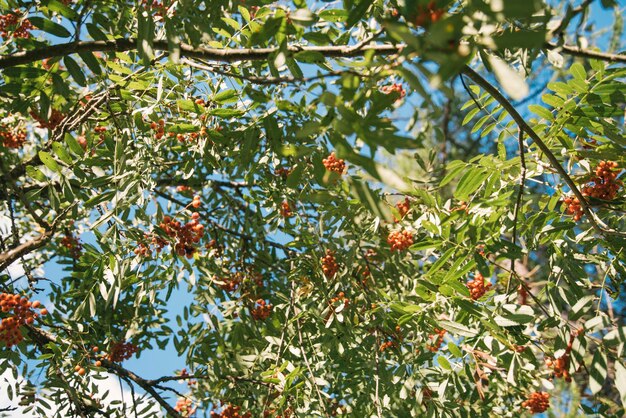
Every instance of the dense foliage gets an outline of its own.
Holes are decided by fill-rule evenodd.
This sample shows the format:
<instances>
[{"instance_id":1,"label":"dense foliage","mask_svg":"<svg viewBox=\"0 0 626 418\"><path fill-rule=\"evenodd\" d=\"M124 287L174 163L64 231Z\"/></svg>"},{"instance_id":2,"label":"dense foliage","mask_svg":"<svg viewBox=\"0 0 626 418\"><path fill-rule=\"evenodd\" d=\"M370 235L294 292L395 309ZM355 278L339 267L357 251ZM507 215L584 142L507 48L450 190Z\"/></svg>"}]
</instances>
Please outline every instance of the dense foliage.
<instances>
[{"instance_id":1,"label":"dense foliage","mask_svg":"<svg viewBox=\"0 0 626 418\"><path fill-rule=\"evenodd\" d=\"M393 0L293 1L175 0L0 0L0 161L2 174L0 240L0 375L12 404L0 408L49 416L300 417L323 416L382 417L520 416L531 413L624 415L626 402L626 334L619 293L626 273L624 199L626 74L620 5L613 1ZM154 363L149 378L126 365L129 359L160 348L186 360L184 371ZM98 382L107 375L118 376L133 393L121 401L98 389Z\"/></svg>"}]
</instances>

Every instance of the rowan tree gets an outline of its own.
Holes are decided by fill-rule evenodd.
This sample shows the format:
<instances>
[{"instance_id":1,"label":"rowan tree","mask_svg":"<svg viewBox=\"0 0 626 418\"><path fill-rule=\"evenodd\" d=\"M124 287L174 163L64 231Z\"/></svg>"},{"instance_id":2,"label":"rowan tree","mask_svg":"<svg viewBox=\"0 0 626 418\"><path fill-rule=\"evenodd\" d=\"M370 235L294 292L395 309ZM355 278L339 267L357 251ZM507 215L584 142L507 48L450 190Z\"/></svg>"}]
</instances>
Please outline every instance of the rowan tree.
<instances>
[{"instance_id":1,"label":"rowan tree","mask_svg":"<svg viewBox=\"0 0 626 418\"><path fill-rule=\"evenodd\" d=\"M559 410L574 415L624 416L626 401L625 329L620 294L626 269L623 170L626 166L623 6L614 1L378 0L309 1L231 0L0 0L0 167L2 176L0 238L0 374L7 377L2 389L26 412L47 416L298 417L519 416ZM184 359L184 370L166 363L134 368L151 350L169 350L172 359ZM97 387L105 376L116 376L132 394L117 400Z\"/></svg>"}]
</instances>

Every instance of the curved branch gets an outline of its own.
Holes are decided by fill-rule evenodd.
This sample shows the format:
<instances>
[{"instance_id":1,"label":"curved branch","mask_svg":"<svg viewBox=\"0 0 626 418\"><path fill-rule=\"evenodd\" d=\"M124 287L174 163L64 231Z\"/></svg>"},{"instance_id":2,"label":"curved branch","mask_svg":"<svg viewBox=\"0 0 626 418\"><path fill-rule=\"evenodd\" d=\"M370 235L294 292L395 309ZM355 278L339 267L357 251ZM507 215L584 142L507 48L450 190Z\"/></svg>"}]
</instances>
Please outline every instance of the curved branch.
<instances>
[{"instance_id":1,"label":"curved branch","mask_svg":"<svg viewBox=\"0 0 626 418\"><path fill-rule=\"evenodd\" d=\"M101 358L102 366L109 371L125 379L130 379L152 396L156 402L168 412L169 416L176 418L182 418L181 414L177 411L158 393L153 385L148 381L116 363L110 361L105 358ZM45 345L51 342L57 344L59 338L43 330L30 325L25 325L28 331L30 336L41 350L48 350Z\"/></svg>"},{"instance_id":2,"label":"curved branch","mask_svg":"<svg viewBox=\"0 0 626 418\"><path fill-rule=\"evenodd\" d=\"M597 218L577 186L551 150L539 136L528 124L524 118L504 96L499 90L471 68L466 65L461 72L466 75L498 101L513 119L521 130L526 133L546 156L552 166L564 180L580 203L582 209L594 229L599 234L626 237L626 233L624 233L610 229L601 221Z\"/></svg>"}]
</instances>

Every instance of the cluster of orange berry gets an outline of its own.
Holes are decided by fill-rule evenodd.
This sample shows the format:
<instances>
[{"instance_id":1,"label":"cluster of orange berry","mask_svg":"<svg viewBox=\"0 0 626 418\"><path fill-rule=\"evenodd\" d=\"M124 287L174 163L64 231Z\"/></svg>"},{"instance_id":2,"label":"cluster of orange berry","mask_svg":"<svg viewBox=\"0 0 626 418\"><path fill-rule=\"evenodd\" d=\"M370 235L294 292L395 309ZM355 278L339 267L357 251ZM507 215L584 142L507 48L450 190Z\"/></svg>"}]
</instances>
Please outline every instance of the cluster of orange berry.
<instances>
[{"instance_id":1,"label":"cluster of orange berry","mask_svg":"<svg viewBox=\"0 0 626 418\"><path fill-rule=\"evenodd\" d=\"M200 207L202 204L201 199L199 195L195 195L192 200L191 206L196 209Z\"/></svg>"},{"instance_id":2,"label":"cluster of orange berry","mask_svg":"<svg viewBox=\"0 0 626 418\"><path fill-rule=\"evenodd\" d=\"M390 94L394 92L398 93L399 95L398 99L396 100L400 100L406 96L406 92L403 87L402 84L398 83L395 83L381 87L380 91L385 94Z\"/></svg>"},{"instance_id":3,"label":"cluster of orange berry","mask_svg":"<svg viewBox=\"0 0 626 418\"><path fill-rule=\"evenodd\" d=\"M340 174L344 173L346 165L343 159L337 159L334 150L327 158L323 159L323 164L327 170Z\"/></svg>"},{"instance_id":4,"label":"cluster of orange berry","mask_svg":"<svg viewBox=\"0 0 626 418\"><path fill-rule=\"evenodd\" d=\"M161 139L165 134L165 123L164 119L159 119L158 122L151 122L150 127L154 132L154 135L155 139Z\"/></svg>"},{"instance_id":5,"label":"cluster of orange berry","mask_svg":"<svg viewBox=\"0 0 626 418\"><path fill-rule=\"evenodd\" d=\"M193 405L191 399L185 398L178 398L177 402L174 408L182 417L188 418L194 415L197 409Z\"/></svg>"},{"instance_id":6,"label":"cluster of orange berry","mask_svg":"<svg viewBox=\"0 0 626 418\"><path fill-rule=\"evenodd\" d=\"M396 326L393 333L391 334L390 339L382 343L378 350L382 352L392 347L397 347L398 345L398 341L400 341L401 342L404 338L403 334L402 334L400 326Z\"/></svg>"},{"instance_id":7,"label":"cluster of orange berry","mask_svg":"<svg viewBox=\"0 0 626 418\"><path fill-rule=\"evenodd\" d=\"M162 238L154 234L151 236L145 233L144 237L146 240L150 239L151 243L154 247L157 253L160 253L163 248L169 243ZM143 242L139 242L136 249L134 251L135 255L140 255L144 257L149 257L152 252L151 248Z\"/></svg>"},{"instance_id":8,"label":"cluster of orange berry","mask_svg":"<svg viewBox=\"0 0 626 418\"><path fill-rule=\"evenodd\" d=\"M569 372L570 357L573 344L574 340L579 334L585 332L582 328L581 330L571 333L569 341L564 354L560 357L556 359L546 358L545 362L548 367L553 369L554 375L555 377L559 378L563 377L566 382L571 382L572 378Z\"/></svg>"},{"instance_id":9,"label":"cluster of orange berry","mask_svg":"<svg viewBox=\"0 0 626 418\"><path fill-rule=\"evenodd\" d=\"M339 302L343 303L346 308L349 305L350 299L345 297L345 292L341 291L337 293L335 297L331 298L329 302L329 305L333 305Z\"/></svg>"},{"instance_id":10,"label":"cluster of orange berry","mask_svg":"<svg viewBox=\"0 0 626 418\"><path fill-rule=\"evenodd\" d=\"M133 355L139 351L138 347L135 344L127 342L119 341L111 344L109 352L106 356L106 359L112 362L121 362L128 359Z\"/></svg>"},{"instance_id":11,"label":"cluster of orange berry","mask_svg":"<svg viewBox=\"0 0 626 418\"><path fill-rule=\"evenodd\" d=\"M426 6L420 5L418 7L418 12L417 16L414 21L415 25L424 27L439 21L444 14L445 10L436 7L436 0L431 0Z\"/></svg>"},{"instance_id":12,"label":"cluster of orange berry","mask_svg":"<svg viewBox=\"0 0 626 418\"><path fill-rule=\"evenodd\" d=\"M465 202L460 200L459 205L451 209L452 212L459 211L465 211L467 214L468 210L468 204Z\"/></svg>"},{"instance_id":13,"label":"cluster of orange berry","mask_svg":"<svg viewBox=\"0 0 626 418\"><path fill-rule=\"evenodd\" d=\"M291 172L294 171L290 168L280 167L275 169L275 175L278 176L283 177L281 178L286 179Z\"/></svg>"},{"instance_id":14,"label":"cluster of orange berry","mask_svg":"<svg viewBox=\"0 0 626 418\"><path fill-rule=\"evenodd\" d=\"M165 216L159 226L171 238L176 239L176 243L174 247L175 252L180 256L185 256L188 258L192 258L197 249L194 245L199 242L204 235L204 227L199 221L200 216L197 212L193 212L191 221L183 225L180 221L176 221L169 216Z\"/></svg>"},{"instance_id":15,"label":"cluster of orange berry","mask_svg":"<svg viewBox=\"0 0 626 418\"><path fill-rule=\"evenodd\" d=\"M474 279L467 282L466 285L470 292L470 295L473 300L477 300L481 298L491 287L491 283L489 282L485 283L485 280L482 274L478 272L474 275Z\"/></svg>"},{"instance_id":16,"label":"cluster of orange berry","mask_svg":"<svg viewBox=\"0 0 626 418\"><path fill-rule=\"evenodd\" d=\"M94 129L94 133L97 134L100 140L100 142L104 141L105 137L105 132L107 131L107 127L103 126L95 126Z\"/></svg>"},{"instance_id":17,"label":"cluster of orange berry","mask_svg":"<svg viewBox=\"0 0 626 418\"><path fill-rule=\"evenodd\" d=\"M174 132L170 132L169 131L168 136L172 137L175 135L178 142L193 142L197 140L200 136L204 136L208 133L207 132L205 127L202 127L199 132L192 132L188 134L190 135L185 135L181 133L175 134Z\"/></svg>"},{"instance_id":18,"label":"cluster of orange berry","mask_svg":"<svg viewBox=\"0 0 626 418\"><path fill-rule=\"evenodd\" d=\"M322 266L322 270L325 277L330 278L334 277L339 270L339 266L335 259L334 254L331 250L327 249L325 255L320 259Z\"/></svg>"},{"instance_id":19,"label":"cluster of orange berry","mask_svg":"<svg viewBox=\"0 0 626 418\"><path fill-rule=\"evenodd\" d=\"M522 404L523 407L529 409L532 414L545 412L550 406L549 402L550 396L547 392L535 392L530 394L526 400Z\"/></svg>"},{"instance_id":20,"label":"cluster of orange berry","mask_svg":"<svg viewBox=\"0 0 626 418\"><path fill-rule=\"evenodd\" d=\"M411 232L407 230L397 230L389 233L387 238L387 242L391 247L391 251L403 251L407 249L414 243L413 236Z\"/></svg>"},{"instance_id":21,"label":"cluster of orange berry","mask_svg":"<svg viewBox=\"0 0 626 418\"><path fill-rule=\"evenodd\" d=\"M280 212L282 217L288 218L293 216L294 215L291 207L288 201L283 201L281 204Z\"/></svg>"},{"instance_id":22,"label":"cluster of orange berry","mask_svg":"<svg viewBox=\"0 0 626 418\"><path fill-rule=\"evenodd\" d=\"M241 413L241 407L237 406L233 406L232 404L225 404L221 403L222 407L221 412L210 411L210 418L251 418L252 414L249 412Z\"/></svg>"},{"instance_id":23,"label":"cluster of orange berry","mask_svg":"<svg viewBox=\"0 0 626 418\"><path fill-rule=\"evenodd\" d=\"M395 205L399 213L400 218L395 218L395 216L393 221L398 222L409 212L410 208L410 202L408 198L409 197L405 197L404 201L399 202Z\"/></svg>"},{"instance_id":24,"label":"cluster of orange berry","mask_svg":"<svg viewBox=\"0 0 626 418\"><path fill-rule=\"evenodd\" d=\"M194 190L189 186L185 185L179 185L176 187L176 191L179 193L181 193L190 192Z\"/></svg>"},{"instance_id":25,"label":"cluster of orange berry","mask_svg":"<svg viewBox=\"0 0 626 418\"><path fill-rule=\"evenodd\" d=\"M266 320L270 316L273 307L272 304L267 303L262 299L258 299L255 303L255 307L250 310L251 316L256 320Z\"/></svg>"},{"instance_id":26,"label":"cluster of orange berry","mask_svg":"<svg viewBox=\"0 0 626 418\"><path fill-rule=\"evenodd\" d=\"M14 130L9 130L7 126L3 126L5 127L0 128L0 138L4 147L17 149L22 147L26 140L26 132L21 129Z\"/></svg>"},{"instance_id":27,"label":"cluster of orange berry","mask_svg":"<svg viewBox=\"0 0 626 418\"><path fill-rule=\"evenodd\" d=\"M71 232L66 232L65 236L61 239L60 244L62 247L66 248L72 258L76 260L79 259L82 254L82 245L79 238L75 237Z\"/></svg>"},{"instance_id":28,"label":"cluster of orange berry","mask_svg":"<svg viewBox=\"0 0 626 418\"><path fill-rule=\"evenodd\" d=\"M437 352L440 348L443 342L444 337L446 333L446 329L441 329L435 328L434 330L435 334L430 335L430 339L434 341L429 345L427 345L427 349L432 352Z\"/></svg>"},{"instance_id":29,"label":"cluster of orange berry","mask_svg":"<svg viewBox=\"0 0 626 418\"><path fill-rule=\"evenodd\" d=\"M392 347L396 347L397 345L397 343L395 341L389 340L384 342L380 345L379 350L381 352L383 352Z\"/></svg>"},{"instance_id":30,"label":"cluster of orange berry","mask_svg":"<svg viewBox=\"0 0 626 418\"><path fill-rule=\"evenodd\" d=\"M30 21L26 18L22 20L23 13L19 9L15 9L14 11L0 16L0 36L5 39L9 38L9 34L12 30L12 37L17 38L30 38L30 30L34 29L34 27Z\"/></svg>"},{"instance_id":31,"label":"cluster of orange berry","mask_svg":"<svg viewBox=\"0 0 626 418\"><path fill-rule=\"evenodd\" d=\"M53 130L62 122L65 117L65 115L56 109L52 109L51 113L48 119L46 120L41 117L33 111L30 112L31 117L39 123L39 127L43 129L48 129Z\"/></svg>"},{"instance_id":32,"label":"cluster of orange berry","mask_svg":"<svg viewBox=\"0 0 626 418\"><path fill-rule=\"evenodd\" d=\"M4 318L0 323L0 341L4 342L8 348L19 343L24 339L20 329L21 326L32 324L39 315L44 316L49 312L44 308L40 309L39 314L33 311L41 306L40 302L36 301L31 303L28 298L16 294L0 293L0 309L2 313L7 314L12 311L12 315Z\"/></svg>"},{"instance_id":33,"label":"cluster of orange berry","mask_svg":"<svg viewBox=\"0 0 626 418\"><path fill-rule=\"evenodd\" d=\"M623 184L621 180L617 180L617 176L621 170L616 162L612 161L601 161L595 169L595 173L596 177L591 180L592 181L581 189L581 194L595 199L610 201L616 198L620 188ZM566 207L567 214L573 215L573 219L577 221L581 219L584 213L581 207L581 203L579 199L572 196L564 198L563 202Z\"/></svg>"}]
</instances>

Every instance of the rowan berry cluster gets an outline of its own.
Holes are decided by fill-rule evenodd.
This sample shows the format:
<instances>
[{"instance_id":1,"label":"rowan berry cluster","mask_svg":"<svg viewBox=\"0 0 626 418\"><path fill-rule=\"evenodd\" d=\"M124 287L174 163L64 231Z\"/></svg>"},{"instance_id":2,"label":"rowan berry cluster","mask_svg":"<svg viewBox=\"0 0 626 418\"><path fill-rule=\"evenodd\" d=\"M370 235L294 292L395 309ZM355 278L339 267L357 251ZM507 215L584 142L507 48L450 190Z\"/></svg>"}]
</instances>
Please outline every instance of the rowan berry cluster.
<instances>
[{"instance_id":1,"label":"rowan berry cluster","mask_svg":"<svg viewBox=\"0 0 626 418\"><path fill-rule=\"evenodd\" d=\"M334 254L331 250L327 249L325 255L320 260L322 265L322 269L324 276L330 279L335 276L339 269L339 266L335 259Z\"/></svg>"},{"instance_id":2,"label":"rowan berry cluster","mask_svg":"<svg viewBox=\"0 0 626 418\"><path fill-rule=\"evenodd\" d=\"M61 240L59 244L63 247L68 251L71 257L76 260L79 259L82 254L82 245L79 238L75 237L69 230Z\"/></svg>"},{"instance_id":3,"label":"rowan berry cluster","mask_svg":"<svg viewBox=\"0 0 626 418\"><path fill-rule=\"evenodd\" d=\"M466 285L470 292L470 295L473 300L477 300L481 298L491 287L491 283L489 282L485 283L485 279L481 273L477 273L474 275L474 279L467 282Z\"/></svg>"},{"instance_id":4,"label":"rowan berry cluster","mask_svg":"<svg viewBox=\"0 0 626 418\"><path fill-rule=\"evenodd\" d=\"M403 87L402 84L398 83L392 83L394 84L384 86L380 88L380 91L385 94L398 93L399 95L398 99L396 100L400 100L406 96L406 92Z\"/></svg>"},{"instance_id":5,"label":"rowan berry cluster","mask_svg":"<svg viewBox=\"0 0 626 418\"><path fill-rule=\"evenodd\" d=\"M327 158L323 159L323 164L327 170L340 174L344 173L346 165L343 159L337 159L334 150Z\"/></svg>"},{"instance_id":6,"label":"rowan berry cluster","mask_svg":"<svg viewBox=\"0 0 626 418\"><path fill-rule=\"evenodd\" d=\"M158 122L151 122L150 127L154 132L154 135L155 139L162 139L165 134L165 123L164 119L159 119Z\"/></svg>"},{"instance_id":7,"label":"rowan berry cluster","mask_svg":"<svg viewBox=\"0 0 626 418\"><path fill-rule=\"evenodd\" d=\"M112 362L121 362L130 358L139 351L138 347L135 344L127 342L119 341L111 344L109 352L106 356L106 359Z\"/></svg>"},{"instance_id":8,"label":"rowan berry cluster","mask_svg":"<svg viewBox=\"0 0 626 418\"><path fill-rule=\"evenodd\" d=\"M380 345L379 350L381 352L383 352L390 348L395 347L397 347L397 343L396 342L391 340L387 340Z\"/></svg>"},{"instance_id":9,"label":"rowan berry cluster","mask_svg":"<svg viewBox=\"0 0 626 418\"><path fill-rule=\"evenodd\" d=\"M250 285L258 287L256 288L261 288L264 286L263 281L263 276L259 273L251 270L248 274L239 271L232 274L228 277L220 279L221 284L218 284L219 287L229 293L233 293L240 289L243 285Z\"/></svg>"},{"instance_id":10,"label":"rowan berry cluster","mask_svg":"<svg viewBox=\"0 0 626 418\"><path fill-rule=\"evenodd\" d=\"M294 214L290 205L288 201L283 201L281 204L280 212L282 217L288 218L294 216Z\"/></svg>"},{"instance_id":11,"label":"rowan berry cluster","mask_svg":"<svg viewBox=\"0 0 626 418\"><path fill-rule=\"evenodd\" d=\"M329 305L334 305L338 303L338 302L342 303L345 307L349 306L350 299L345 297L345 293L343 291L339 291L334 297L329 300Z\"/></svg>"},{"instance_id":12,"label":"rowan berry cluster","mask_svg":"<svg viewBox=\"0 0 626 418\"><path fill-rule=\"evenodd\" d=\"M169 243L162 238L154 234L151 236L145 233L144 237L145 241L150 240L151 244L153 245L154 249L159 254L163 248ZM150 246L144 242L138 242L137 247L134 251L135 254L145 257L149 257L152 253L152 250Z\"/></svg>"},{"instance_id":13,"label":"rowan berry cluster","mask_svg":"<svg viewBox=\"0 0 626 418\"><path fill-rule=\"evenodd\" d=\"M191 206L196 209L200 207L202 204L201 199L199 195L195 195L192 200Z\"/></svg>"},{"instance_id":14,"label":"rowan berry cluster","mask_svg":"<svg viewBox=\"0 0 626 418\"><path fill-rule=\"evenodd\" d=\"M188 192L194 191L193 190L190 186L184 185L180 185L176 187L176 191L179 193L183 193Z\"/></svg>"},{"instance_id":15,"label":"rowan berry cluster","mask_svg":"<svg viewBox=\"0 0 626 418\"><path fill-rule=\"evenodd\" d=\"M546 358L545 362L547 366L553 370L555 377L560 378L562 377L566 382L571 382L572 379L569 370L570 358L574 340L578 334L578 332L573 332L570 336L565 352L561 357L555 359L551 358ZM582 330L579 332L583 332Z\"/></svg>"},{"instance_id":16,"label":"rowan berry cluster","mask_svg":"<svg viewBox=\"0 0 626 418\"><path fill-rule=\"evenodd\" d=\"M15 9L14 11L0 16L0 36L5 39L11 36L15 38L30 38L30 30L34 29L34 27L30 21L26 18L22 18L23 14L19 9ZM8 34L12 31L11 35Z\"/></svg>"},{"instance_id":17,"label":"rowan berry cluster","mask_svg":"<svg viewBox=\"0 0 626 418\"><path fill-rule=\"evenodd\" d=\"M182 133L175 134L174 132L169 132L168 135L170 137L176 137L177 141L182 142L180 143L188 142L190 143L196 141L200 136L204 136L208 133L207 132L205 127L202 127L199 132L192 132L187 135L186 135Z\"/></svg>"},{"instance_id":18,"label":"rowan berry cluster","mask_svg":"<svg viewBox=\"0 0 626 418\"><path fill-rule=\"evenodd\" d=\"M192 220L183 225L180 221L176 221L169 216L165 216L159 226L171 238L176 240L176 244L174 246L174 250L180 257L185 256L191 259L197 250L197 248L193 245L198 243L204 235L204 227L199 221L200 216L196 211L192 215Z\"/></svg>"},{"instance_id":19,"label":"rowan berry cluster","mask_svg":"<svg viewBox=\"0 0 626 418\"><path fill-rule=\"evenodd\" d=\"M597 199L605 200L609 201L615 199L619 190L623 183L616 178L621 170L616 162L612 161L601 161L595 169L595 173L596 177L592 180L592 185L585 186L581 191L584 196L588 196Z\"/></svg>"},{"instance_id":20,"label":"rowan berry cluster","mask_svg":"<svg viewBox=\"0 0 626 418\"><path fill-rule=\"evenodd\" d=\"M451 209L452 212L459 211L465 211L467 214L468 210L468 205L466 202L462 201L460 203L459 201L459 206L457 206Z\"/></svg>"},{"instance_id":21,"label":"rowan berry cluster","mask_svg":"<svg viewBox=\"0 0 626 418\"><path fill-rule=\"evenodd\" d=\"M5 127L0 128L0 138L4 147L17 149L22 147L26 140L26 133L23 129L10 130L7 126L3 126Z\"/></svg>"},{"instance_id":22,"label":"rowan berry cluster","mask_svg":"<svg viewBox=\"0 0 626 418\"><path fill-rule=\"evenodd\" d=\"M398 342L401 342L404 338L404 336L401 330L400 326L396 326L394 330L389 337L388 341L383 342L379 348L379 351L383 352L384 351L392 347L396 347L398 346Z\"/></svg>"},{"instance_id":23,"label":"rowan berry cluster","mask_svg":"<svg viewBox=\"0 0 626 418\"><path fill-rule=\"evenodd\" d=\"M100 142L104 141L105 137L105 132L107 131L107 127L103 126L95 126L94 129L94 133L97 134L100 140Z\"/></svg>"},{"instance_id":24,"label":"rowan berry cluster","mask_svg":"<svg viewBox=\"0 0 626 418\"><path fill-rule=\"evenodd\" d=\"M416 26L420 26L425 27L430 25L439 21L444 14L446 10L436 7L436 0L431 0L426 6L418 5L418 13L416 18L414 22Z\"/></svg>"},{"instance_id":25,"label":"rowan berry cluster","mask_svg":"<svg viewBox=\"0 0 626 418\"><path fill-rule=\"evenodd\" d=\"M23 297L17 294L0 293L0 311L4 314L11 314L0 321L0 341L5 343L6 347L10 348L23 340L23 336L20 327L24 325L31 325L39 315L44 316L49 312L44 308L40 309L39 313L35 313L34 309L38 309L41 305L39 301L31 302L27 297Z\"/></svg>"},{"instance_id":26,"label":"rowan berry cluster","mask_svg":"<svg viewBox=\"0 0 626 418\"><path fill-rule=\"evenodd\" d=\"M277 169L276 167L274 174L283 178L284 179L286 179L291 172L293 171L291 168L279 167Z\"/></svg>"},{"instance_id":27,"label":"rowan berry cluster","mask_svg":"<svg viewBox=\"0 0 626 418\"><path fill-rule=\"evenodd\" d=\"M86 374L87 370L83 367L80 365L76 365L74 369L74 370L79 376L83 376Z\"/></svg>"},{"instance_id":28,"label":"rowan berry cluster","mask_svg":"<svg viewBox=\"0 0 626 418\"><path fill-rule=\"evenodd\" d=\"M256 320L266 320L270 316L273 307L272 304L267 303L262 299L258 299L255 303L255 307L250 310L251 316Z\"/></svg>"},{"instance_id":29,"label":"rowan berry cluster","mask_svg":"<svg viewBox=\"0 0 626 418\"><path fill-rule=\"evenodd\" d=\"M222 404L222 409L220 413L211 410L210 418L251 418L252 414L249 412L241 413L241 407L237 406L234 406L230 404Z\"/></svg>"},{"instance_id":30,"label":"rowan berry cluster","mask_svg":"<svg viewBox=\"0 0 626 418\"><path fill-rule=\"evenodd\" d=\"M427 349L432 352L437 352L440 348L443 342L444 337L446 333L446 329L441 329L435 328L434 330L435 334L430 335L429 339L433 340L431 344L427 345Z\"/></svg>"},{"instance_id":31,"label":"rowan berry cluster","mask_svg":"<svg viewBox=\"0 0 626 418\"><path fill-rule=\"evenodd\" d=\"M523 407L529 409L531 413L542 413L549 409L550 405L549 403L550 395L545 392L535 392L530 394L526 400L522 404Z\"/></svg>"},{"instance_id":32,"label":"rowan berry cluster","mask_svg":"<svg viewBox=\"0 0 626 418\"><path fill-rule=\"evenodd\" d=\"M191 399L180 397L182 398L178 398L177 402L174 408L181 416L186 418L191 417L196 413L196 409L193 405Z\"/></svg>"},{"instance_id":33,"label":"rowan berry cluster","mask_svg":"<svg viewBox=\"0 0 626 418\"><path fill-rule=\"evenodd\" d=\"M408 198L409 197L405 197L404 201L399 202L395 205L399 213L400 218L394 218L395 222L399 222L402 218L404 218L409 211L410 209L410 202Z\"/></svg>"},{"instance_id":34,"label":"rowan berry cluster","mask_svg":"<svg viewBox=\"0 0 626 418\"><path fill-rule=\"evenodd\" d=\"M397 230L389 233L387 238L387 242L391 247L391 251L403 251L407 249L414 243L413 238L413 234L408 230Z\"/></svg>"},{"instance_id":35,"label":"rowan berry cluster","mask_svg":"<svg viewBox=\"0 0 626 418\"><path fill-rule=\"evenodd\" d=\"M621 180L617 180L617 176L621 170L616 162L612 161L601 161L595 169L595 177L586 185L580 190L583 196L601 200L610 201L615 199L623 183ZM580 200L576 197L572 196L564 197L563 203L566 207L566 213L573 215L573 219L577 221L581 219L584 213L582 209Z\"/></svg>"},{"instance_id":36,"label":"rowan berry cluster","mask_svg":"<svg viewBox=\"0 0 626 418\"><path fill-rule=\"evenodd\" d=\"M30 112L31 117L38 122L41 129L48 129L53 130L62 122L65 117L65 115L56 109L52 109L51 113L48 119L46 120L33 111Z\"/></svg>"}]
</instances>

